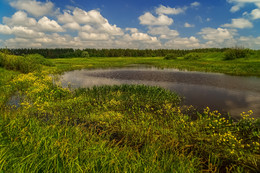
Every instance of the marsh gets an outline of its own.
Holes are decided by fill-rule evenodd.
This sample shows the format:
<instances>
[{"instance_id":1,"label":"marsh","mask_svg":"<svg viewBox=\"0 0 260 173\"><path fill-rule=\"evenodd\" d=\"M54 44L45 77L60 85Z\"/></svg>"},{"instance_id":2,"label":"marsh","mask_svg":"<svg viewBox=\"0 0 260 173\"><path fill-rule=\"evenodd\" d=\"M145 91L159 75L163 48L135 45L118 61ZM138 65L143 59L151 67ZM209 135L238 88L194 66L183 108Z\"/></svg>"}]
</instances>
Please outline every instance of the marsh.
<instances>
[{"instance_id":1,"label":"marsh","mask_svg":"<svg viewBox=\"0 0 260 173\"><path fill-rule=\"evenodd\" d=\"M203 108L208 107L224 112L228 112L234 118L239 117L241 112L246 112L250 110L253 110L255 118L260 116L260 79L256 77L250 77L232 76L219 73L190 72L173 69L160 69L152 67L143 67L138 67L113 68L109 69L83 70L78 70L66 72L61 76L61 81L63 86L67 86L69 83L73 88L82 87L89 87L105 85L136 84L141 84L153 86L159 86L177 93L182 97L184 97L183 104L192 105L198 108Z\"/></svg>"}]
</instances>

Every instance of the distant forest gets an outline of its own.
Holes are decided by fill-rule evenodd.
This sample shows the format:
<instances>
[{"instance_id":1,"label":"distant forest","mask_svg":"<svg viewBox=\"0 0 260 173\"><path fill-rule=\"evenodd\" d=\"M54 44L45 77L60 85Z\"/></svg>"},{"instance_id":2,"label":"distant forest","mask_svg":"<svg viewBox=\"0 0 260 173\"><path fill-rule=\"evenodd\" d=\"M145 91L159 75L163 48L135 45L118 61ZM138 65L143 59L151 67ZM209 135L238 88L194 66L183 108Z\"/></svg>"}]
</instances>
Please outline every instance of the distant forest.
<instances>
[{"instance_id":1,"label":"distant forest","mask_svg":"<svg viewBox=\"0 0 260 173\"><path fill-rule=\"evenodd\" d=\"M40 54L46 58L62 58L83 57L163 57L169 54L173 53L182 56L192 52L202 53L215 52L223 52L228 49L226 48L216 48L194 49L190 50L170 49L154 49L156 50L150 49L141 50L137 49L91 49L89 48L81 50L80 49L64 48L58 48L54 49L1 49L1 51L8 51L8 53L15 55L39 54Z\"/></svg>"}]
</instances>

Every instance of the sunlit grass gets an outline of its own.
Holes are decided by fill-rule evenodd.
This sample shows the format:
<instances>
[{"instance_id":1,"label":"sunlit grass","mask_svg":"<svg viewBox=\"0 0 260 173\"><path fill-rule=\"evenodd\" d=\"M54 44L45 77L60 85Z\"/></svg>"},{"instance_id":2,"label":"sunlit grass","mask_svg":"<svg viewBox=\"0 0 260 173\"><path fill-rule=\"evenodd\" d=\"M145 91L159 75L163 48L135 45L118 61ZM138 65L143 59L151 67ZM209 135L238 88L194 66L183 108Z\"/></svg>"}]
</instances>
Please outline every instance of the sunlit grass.
<instances>
[{"instance_id":1,"label":"sunlit grass","mask_svg":"<svg viewBox=\"0 0 260 173\"><path fill-rule=\"evenodd\" d=\"M14 93L15 92L12 87L14 87L9 84L9 81L13 79L13 78L19 74L19 72L11 71L9 71L5 69L0 67L0 106L2 109L2 106L6 104L10 98Z\"/></svg>"},{"instance_id":2,"label":"sunlit grass","mask_svg":"<svg viewBox=\"0 0 260 173\"><path fill-rule=\"evenodd\" d=\"M5 172L203 172L259 172L260 158L260 120L251 118L252 110L241 113L241 119L235 122L229 117L225 117L207 107L203 112L198 112L191 106L180 106L181 100L179 96L172 92L158 87L152 87L141 85L104 86L89 88L82 88L73 90L54 84L48 72L36 72L24 74L0 68L1 99L0 120L0 171ZM103 62L97 58L84 59L76 58L77 59L53 60L55 67L43 67L43 69L59 72L70 69L87 67L92 64L91 68L127 65L131 64L144 63L153 58L103 58ZM9 101L10 97L15 94L20 96L19 103L13 106ZM150 61L151 64L165 61L157 57ZM185 62L181 59L176 62ZM171 59L168 64L173 63Z\"/></svg>"}]
</instances>

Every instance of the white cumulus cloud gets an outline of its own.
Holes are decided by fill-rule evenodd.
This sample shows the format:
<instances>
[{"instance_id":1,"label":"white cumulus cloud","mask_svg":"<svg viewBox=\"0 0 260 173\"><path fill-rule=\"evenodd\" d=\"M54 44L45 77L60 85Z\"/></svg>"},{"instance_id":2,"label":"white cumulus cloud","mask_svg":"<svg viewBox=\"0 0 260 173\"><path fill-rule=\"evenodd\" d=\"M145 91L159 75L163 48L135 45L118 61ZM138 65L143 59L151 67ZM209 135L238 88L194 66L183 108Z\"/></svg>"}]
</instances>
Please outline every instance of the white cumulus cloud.
<instances>
[{"instance_id":1,"label":"white cumulus cloud","mask_svg":"<svg viewBox=\"0 0 260 173\"><path fill-rule=\"evenodd\" d=\"M75 8L71 11L67 10L61 14L57 15L57 20L46 17L45 15L38 19L34 13L34 17L28 17L29 10L20 11L20 10L10 17L3 17L4 24L0 24L0 34L9 35L13 35L14 38L4 40L0 43L3 45L14 48L27 47L64 47L83 48L88 46L98 48L107 48L120 47L125 40L123 39L125 34L123 30L115 25L111 25L106 18L101 15L99 11L95 10L85 11L79 8ZM74 30L75 36L71 36L71 30ZM138 39L134 34L132 40ZM64 32L61 36L58 32ZM139 45L137 42L134 44Z\"/></svg>"},{"instance_id":2,"label":"white cumulus cloud","mask_svg":"<svg viewBox=\"0 0 260 173\"><path fill-rule=\"evenodd\" d=\"M256 9L252 10L251 14L253 19L255 20L256 19L260 19L260 9Z\"/></svg>"},{"instance_id":3,"label":"white cumulus cloud","mask_svg":"<svg viewBox=\"0 0 260 173\"><path fill-rule=\"evenodd\" d=\"M193 27L195 27L195 25L187 23L188 22L185 22L184 27L188 28Z\"/></svg>"},{"instance_id":4,"label":"white cumulus cloud","mask_svg":"<svg viewBox=\"0 0 260 173\"><path fill-rule=\"evenodd\" d=\"M42 47L42 44L40 43L35 42L33 39L23 38L12 38L10 39L9 39L5 41L5 45L9 47L10 48L38 48Z\"/></svg>"},{"instance_id":5,"label":"white cumulus cloud","mask_svg":"<svg viewBox=\"0 0 260 173\"><path fill-rule=\"evenodd\" d=\"M109 39L109 35L104 33L93 33L79 32L79 34L78 34L80 39L85 40L97 40L101 41L103 40L107 40Z\"/></svg>"},{"instance_id":6,"label":"white cumulus cloud","mask_svg":"<svg viewBox=\"0 0 260 173\"><path fill-rule=\"evenodd\" d=\"M120 28L115 25L111 25L107 22L106 22L102 24L101 25L100 30L98 31L103 32L104 32L108 33L112 35L123 35L123 31L120 29L122 28Z\"/></svg>"},{"instance_id":7,"label":"white cumulus cloud","mask_svg":"<svg viewBox=\"0 0 260 173\"><path fill-rule=\"evenodd\" d=\"M106 19L101 15L99 11L95 10L90 10L92 11L87 12L79 8L75 8L71 14L71 11L64 11L64 14L59 15L58 17L58 21L62 23L67 23L76 22L80 24L85 24L90 23L99 24L106 23L107 21L107 19Z\"/></svg>"},{"instance_id":8,"label":"white cumulus cloud","mask_svg":"<svg viewBox=\"0 0 260 173\"><path fill-rule=\"evenodd\" d=\"M74 12L68 11L64 11L64 13L58 16L58 20L59 22L64 24L63 27L66 28L73 30L80 30L92 32L96 33L107 33L111 35L122 35L123 33L122 29L118 27L115 25L111 25L106 18L105 18L101 15L99 11L95 10L87 11L77 8L76 8L72 11Z\"/></svg>"},{"instance_id":9,"label":"white cumulus cloud","mask_svg":"<svg viewBox=\"0 0 260 173\"><path fill-rule=\"evenodd\" d=\"M181 14L179 13L184 13L187 8L188 7L178 8L174 8L168 7L161 5L157 8L156 9L156 13L159 14L174 15Z\"/></svg>"},{"instance_id":10,"label":"white cumulus cloud","mask_svg":"<svg viewBox=\"0 0 260 173\"><path fill-rule=\"evenodd\" d=\"M145 14L139 17L140 24L145 25L151 25L149 26L156 25L171 25L173 23L173 19L168 17L168 16L162 14L157 17L153 16L150 12L146 12Z\"/></svg>"},{"instance_id":11,"label":"white cumulus cloud","mask_svg":"<svg viewBox=\"0 0 260 173\"><path fill-rule=\"evenodd\" d=\"M192 3L191 2L191 7L196 7L200 6L200 3L196 1Z\"/></svg>"},{"instance_id":12,"label":"white cumulus cloud","mask_svg":"<svg viewBox=\"0 0 260 173\"><path fill-rule=\"evenodd\" d=\"M201 46L200 42L196 37L192 36L191 37L187 37L181 38L182 37L176 38L175 38L165 43L165 46L170 49L187 49L200 48Z\"/></svg>"},{"instance_id":13,"label":"white cumulus cloud","mask_svg":"<svg viewBox=\"0 0 260 173\"><path fill-rule=\"evenodd\" d=\"M6 40L4 44L11 48L41 48L39 47L48 48L55 48L53 47L60 48L78 48L83 47L81 42L77 42L74 38L69 35L60 35L56 33L51 33L53 34L47 34L43 37L38 37L27 39L29 38L22 38L18 37Z\"/></svg>"},{"instance_id":14,"label":"white cumulus cloud","mask_svg":"<svg viewBox=\"0 0 260 173\"><path fill-rule=\"evenodd\" d=\"M108 20L103 16L99 10L92 10L88 11L75 7L65 7L68 9L60 12L58 8L55 8L54 1L44 0L9 0L11 6L17 9L13 15L3 17L2 23L0 23L0 35L9 35L0 38L1 45L5 45L11 48L40 48L53 48L57 47L64 48L68 47L77 48L136 48L143 49L147 48L154 49L162 48L187 49L209 47L226 47L233 46L237 44L252 48L259 48L260 44L260 37L246 36L248 37L239 36L236 29L253 28L252 20L260 19L260 0L227 0L232 6L231 11L234 12L239 10L246 5L250 3L256 6L255 10L244 12L242 18L234 19L218 28L203 28L196 36L191 36L181 37L178 31L169 27L175 22L169 15L176 15L185 13L189 9L197 9L201 4L195 0L183 7L171 7L162 5L156 6L153 12L146 12L139 15L139 24L145 26L136 27L122 28L114 24L110 24ZM194 22L190 23L184 21L182 25L178 24L178 28L189 27L195 27ZM192 16L202 21L211 21L210 17L204 20L199 16Z\"/></svg>"},{"instance_id":15,"label":"white cumulus cloud","mask_svg":"<svg viewBox=\"0 0 260 173\"><path fill-rule=\"evenodd\" d=\"M3 17L3 23L7 24L5 25L14 26L35 26L37 23L36 19L28 17L27 15L28 14L23 11L16 11L14 15L13 14L11 18L7 17Z\"/></svg>"},{"instance_id":16,"label":"white cumulus cloud","mask_svg":"<svg viewBox=\"0 0 260 173\"><path fill-rule=\"evenodd\" d=\"M26 27L20 26L16 26L12 28L12 33L16 36L22 38L30 38L28 39L33 38L39 37L43 37L46 35L42 32L40 32L30 29Z\"/></svg>"},{"instance_id":17,"label":"white cumulus cloud","mask_svg":"<svg viewBox=\"0 0 260 173\"><path fill-rule=\"evenodd\" d=\"M260 45L260 35L259 37L255 37L249 36L250 37L241 36L238 40L238 44L245 46L245 47L249 47L253 49L259 49Z\"/></svg>"},{"instance_id":18,"label":"white cumulus cloud","mask_svg":"<svg viewBox=\"0 0 260 173\"><path fill-rule=\"evenodd\" d=\"M12 30L9 26L0 24L0 34L4 34L8 35L12 34Z\"/></svg>"},{"instance_id":19,"label":"white cumulus cloud","mask_svg":"<svg viewBox=\"0 0 260 173\"><path fill-rule=\"evenodd\" d=\"M55 20L51 20L45 16L41 18L38 22L39 26L41 31L54 32L63 32L64 30Z\"/></svg>"},{"instance_id":20,"label":"white cumulus cloud","mask_svg":"<svg viewBox=\"0 0 260 173\"><path fill-rule=\"evenodd\" d=\"M230 11L232 12L236 12L240 10L241 8L245 6L245 4L250 3L254 4L255 5L260 8L260 1L258 0L227 0L227 2L234 4L231 8Z\"/></svg>"},{"instance_id":21,"label":"white cumulus cloud","mask_svg":"<svg viewBox=\"0 0 260 173\"><path fill-rule=\"evenodd\" d=\"M160 26L158 27L149 27L148 33L152 35L159 35L161 39L169 39L179 36L179 32L178 31L169 29L169 27L167 26Z\"/></svg>"},{"instance_id":22,"label":"white cumulus cloud","mask_svg":"<svg viewBox=\"0 0 260 173\"><path fill-rule=\"evenodd\" d=\"M63 25L63 29L64 28L72 30L80 30L81 28L81 26L76 22L71 22L69 23L65 23L67 24Z\"/></svg>"},{"instance_id":23,"label":"white cumulus cloud","mask_svg":"<svg viewBox=\"0 0 260 173\"><path fill-rule=\"evenodd\" d=\"M14 0L16 1L11 1L10 4L13 7L19 10L24 10L31 14L32 15L36 17L38 17L46 15L51 15L56 13L58 9L56 10L54 10L54 5L53 3L49 1L45 2L42 2L34 0Z\"/></svg>"},{"instance_id":24,"label":"white cumulus cloud","mask_svg":"<svg viewBox=\"0 0 260 173\"><path fill-rule=\"evenodd\" d=\"M232 40L234 39L234 35L238 34L236 30L232 30L221 28L216 28L218 29L212 28L208 28L210 27L206 28L201 29L201 30L198 34L202 36L203 39L210 41L216 42L218 43L222 43L227 40Z\"/></svg>"},{"instance_id":25,"label":"white cumulus cloud","mask_svg":"<svg viewBox=\"0 0 260 173\"><path fill-rule=\"evenodd\" d=\"M137 33L133 33L130 35L126 35L125 38L129 41L150 41L154 42L155 41L156 43L157 39L156 37L152 37L145 33L141 33L139 32Z\"/></svg>"},{"instance_id":26,"label":"white cumulus cloud","mask_svg":"<svg viewBox=\"0 0 260 173\"><path fill-rule=\"evenodd\" d=\"M36 22L38 21L34 18L28 17L27 13L23 11L17 11L11 18L7 17L3 17L3 23L10 27L20 27L18 26L29 28L32 30L38 31L57 32L62 32L64 31L60 25L54 20L51 20L45 16L38 20L40 21Z\"/></svg>"},{"instance_id":27,"label":"white cumulus cloud","mask_svg":"<svg viewBox=\"0 0 260 173\"><path fill-rule=\"evenodd\" d=\"M124 30L129 31L132 33L137 33L138 31L138 29L136 28L127 28Z\"/></svg>"},{"instance_id":28,"label":"white cumulus cloud","mask_svg":"<svg viewBox=\"0 0 260 173\"><path fill-rule=\"evenodd\" d=\"M241 29L248 28L252 28L253 26L253 24L248 20L243 18L239 18L237 19L232 19L232 20L231 24L225 24L221 26L224 27L237 28Z\"/></svg>"}]
</instances>

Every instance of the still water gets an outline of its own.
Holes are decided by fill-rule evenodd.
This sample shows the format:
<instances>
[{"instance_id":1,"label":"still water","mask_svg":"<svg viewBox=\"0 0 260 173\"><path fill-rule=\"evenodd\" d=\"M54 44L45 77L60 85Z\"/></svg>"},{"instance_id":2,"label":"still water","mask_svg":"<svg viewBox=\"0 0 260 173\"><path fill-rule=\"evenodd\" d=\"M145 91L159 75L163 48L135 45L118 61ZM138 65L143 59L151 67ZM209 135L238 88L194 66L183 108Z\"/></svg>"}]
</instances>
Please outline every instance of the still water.
<instances>
[{"instance_id":1,"label":"still water","mask_svg":"<svg viewBox=\"0 0 260 173\"><path fill-rule=\"evenodd\" d=\"M205 108L206 106L223 112L229 112L233 118L238 118L241 112L247 112L249 109L254 111L253 117L260 117L260 78L254 77L249 77L231 76L223 74L181 71L174 69L163 69L138 67L130 68L108 69L86 70L79 70L67 72L62 75L61 80L63 86L67 86L69 83L73 88L80 87L88 87L104 85L136 84L141 84L153 86L159 86L177 93L184 98L183 104L192 105L198 108Z\"/></svg>"}]
</instances>

